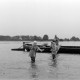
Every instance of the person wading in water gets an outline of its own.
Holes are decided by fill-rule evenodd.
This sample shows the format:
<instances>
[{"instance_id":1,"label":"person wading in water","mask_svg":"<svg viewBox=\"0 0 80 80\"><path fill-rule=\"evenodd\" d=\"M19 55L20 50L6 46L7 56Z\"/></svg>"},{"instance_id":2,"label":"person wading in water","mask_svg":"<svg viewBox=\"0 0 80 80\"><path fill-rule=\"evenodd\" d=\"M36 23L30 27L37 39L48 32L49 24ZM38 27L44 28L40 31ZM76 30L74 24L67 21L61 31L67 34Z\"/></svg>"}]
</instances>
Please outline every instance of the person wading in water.
<instances>
[{"instance_id":1,"label":"person wading in water","mask_svg":"<svg viewBox=\"0 0 80 80\"><path fill-rule=\"evenodd\" d=\"M37 43L38 42L34 41L31 47L31 49L29 55L31 59L31 63L32 61L34 64L36 56L36 51L38 50L42 52L44 50L40 49L37 45Z\"/></svg>"},{"instance_id":2,"label":"person wading in water","mask_svg":"<svg viewBox=\"0 0 80 80\"><path fill-rule=\"evenodd\" d=\"M56 56L59 49L59 45L57 41L55 40L54 39L51 43L51 50L52 58L55 59L56 59Z\"/></svg>"}]
</instances>

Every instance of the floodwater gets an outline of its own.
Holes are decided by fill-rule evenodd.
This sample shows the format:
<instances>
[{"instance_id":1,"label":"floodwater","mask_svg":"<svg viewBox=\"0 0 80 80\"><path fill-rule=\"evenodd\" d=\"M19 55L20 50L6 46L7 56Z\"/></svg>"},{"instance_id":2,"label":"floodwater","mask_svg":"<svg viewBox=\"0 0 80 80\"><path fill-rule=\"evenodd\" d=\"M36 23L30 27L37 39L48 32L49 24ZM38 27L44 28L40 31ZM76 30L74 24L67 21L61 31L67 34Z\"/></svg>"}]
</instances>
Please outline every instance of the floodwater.
<instances>
[{"instance_id":1,"label":"floodwater","mask_svg":"<svg viewBox=\"0 0 80 80\"><path fill-rule=\"evenodd\" d=\"M22 42L0 42L0 80L80 80L80 55L63 54L60 54L58 55L56 60L54 62L52 59L51 55L46 53L37 53L36 60L36 62L35 63L31 63L29 56L28 57L29 53L28 52L16 51L11 51L12 48L17 48L21 46L22 44ZM64 45L73 45L73 43L74 43L74 44L79 46L80 42L62 42L62 43L59 44Z\"/></svg>"}]
</instances>

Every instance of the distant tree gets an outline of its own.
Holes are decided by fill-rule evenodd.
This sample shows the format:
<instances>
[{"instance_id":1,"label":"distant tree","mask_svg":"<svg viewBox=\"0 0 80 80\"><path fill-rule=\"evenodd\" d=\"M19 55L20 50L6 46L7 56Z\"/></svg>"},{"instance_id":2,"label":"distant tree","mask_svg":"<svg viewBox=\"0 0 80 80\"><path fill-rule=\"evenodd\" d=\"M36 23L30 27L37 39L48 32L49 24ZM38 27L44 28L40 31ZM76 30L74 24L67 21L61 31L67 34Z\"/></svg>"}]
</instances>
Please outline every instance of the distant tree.
<instances>
[{"instance_id":1,"label":"distant tree","mask_svg":"<svg viewBox=\"0 0 80 80\"><path fill-rule=\"evenodd\" d=\"M63 39L59 39L59 41L65 41Z\"/></svg>"},{"instance_id":2,"label":"distant tree","mask_svg":"<svg viewBox=\"0 0 80 80\"><path fill-rule=\"evenodd\" d=\"M30 36L28 34L26 37L27 40L30 40Z\"/></svg>"},{"instance_id":3,"label":"distant tree","mask_svg":"<svg viewBox=\"0 0 80 80\"><path fill-rule=\"evenodd\" d=\"M69 41L69 39L67 38L65 38L64 41Z\"/></svg>"},{"instance_id":4,"label":"distant tree","mask_svg":"<svg viewBox=\"0 0 80 80\"><path fill-rule=\"evenodd\" d=\"M44 35L43 38L43 40L48 40L49 39L48 35Z\"/></svg>"},{"instance_id":5,"label":"distant tree","mask_svg":"<svg viewBox=\"0 0 80 80\"><path fill-rule=\"evenodd\" d=\"M19 41L20 39L20 37L18 36L15 36L11 37L11 40L15 41Z\"/></svg>"},{"instance_id":6,"label":"distant tree","mask_svg":"<svg viewBox=\"0 0 80 80\"><path fill-rule=\"evenodd\" d=\"M25 35L21 36L22 40L25 41L29 40L29 36L23 36Z\"/></svg>"},{"instance_id":7,"label":"distant tree","mask_svg":"<svg viewBox=\"0 0 80 80\"><path fill-rule=\"evenodd\" d=\"M39 36L38 39L41 40L42 40L42 37Z\"/></svg>"},{"instance_id":8,"label":"distant tree","mask_svg":"<svg viewBox=\"0 0 80 80\"><path fill-rule=\"evenodd\" d=\"M34 36L34 40L41 40L41 37L39 36Z\"/></svg>"},{"instance_id":9,"label":"distant tree","mask_svg":"<svg viewBox=\"0 0 80 80\"><path fill-rule=\"evenodd\" d=\"M79 41L80 39L77 37L73 36L70 40L71 41Z\"/></svg>"},{"instance_id":10,"label":"distant tree","mask_svg":"<svg viewBox=\"0 0 80 80\"><path fill-rule=\"evenodd\" d=\"M0 35L0 41L7 41L11 40L11 37L10 36L6 36Z\"/></svg>"},{"instance_id":11,"label":"distant tree","mask_svg":"<svg viewBox=\"0 0 80 80\"><path fill-rule=\"evenodd\" d=\"M34 37L34 40L38 40L38 37L36 35L32 37Z\"/></svg>"}]
</instances>

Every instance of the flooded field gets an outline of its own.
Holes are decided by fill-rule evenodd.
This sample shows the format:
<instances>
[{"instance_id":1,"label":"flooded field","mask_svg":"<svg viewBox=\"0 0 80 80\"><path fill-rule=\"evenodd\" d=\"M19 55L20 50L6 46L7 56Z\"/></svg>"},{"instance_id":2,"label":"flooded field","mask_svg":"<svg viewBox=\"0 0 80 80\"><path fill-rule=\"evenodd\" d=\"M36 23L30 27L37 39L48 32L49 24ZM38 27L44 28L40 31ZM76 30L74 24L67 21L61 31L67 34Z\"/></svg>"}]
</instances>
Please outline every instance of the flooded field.
<instances>
[{"instance_id":1,"label":"flooded field","mask_svg":"<svg viewBox=\"0 0 80 80\"><path fill-rule=\"evenodd\" d=\"M37 53L36 60L36 62L35 63L31 63L29 56L28 57L29 53L28 52L16 51L11 51L12 48L17 48L21 46L22 44L22 42L0 42L0 80L80 80L80 55L63 54L59 54L56 60L54 62L52 59L51 54L43 53ZM67 44L67 41L66 43L64 42L59 44L63 45L69 45L73 44L74 43L72 42L73 43L70 42ZM75 42L74 44L79 46L80 42Z\"/></svg>"}]
</instances>

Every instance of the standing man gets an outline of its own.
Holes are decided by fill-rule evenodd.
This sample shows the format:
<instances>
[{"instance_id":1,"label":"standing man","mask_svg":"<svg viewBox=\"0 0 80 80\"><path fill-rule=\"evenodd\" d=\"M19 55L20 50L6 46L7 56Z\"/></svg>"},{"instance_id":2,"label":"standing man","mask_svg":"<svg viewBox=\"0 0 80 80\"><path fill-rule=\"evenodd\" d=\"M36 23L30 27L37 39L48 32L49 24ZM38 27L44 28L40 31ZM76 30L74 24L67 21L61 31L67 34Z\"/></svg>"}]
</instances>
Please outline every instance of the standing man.
<instances>
[{"instance_id":1,"label":"standing man","mask_svg":"<svg viewBox=\"0 0 80 80\"><path fill-rule=\"evenodd\" d=\"M37 50L44 51L42 50L37 46L37 42L35 41L34 41L31 47L31 49L29 55L31 59L31 62L35 62L36 54L36 52Z\"/></svg>"},{"instance_id":2,"label":"standing man","mask_svg":"<svg viewBox=\"0 0 80 80\"><path fill-rule=\"evenodd\" d=\"M56 43L57 42L53 41L51 43L51 50L52 58L55 59L57 54L56 46L57 48L56 44Z\"/></svg>"},{"instance_id":3,"label":"standing man","mask_svg":"<svg viewBox=\"0 0 80 80\"><path fill-rule=\"evenodd\" d=\"M59 45L57 40L53 40L51 43L51 50L52 58L55 59L58 51L59 49Z\"/></svg>"}]
</instances>

